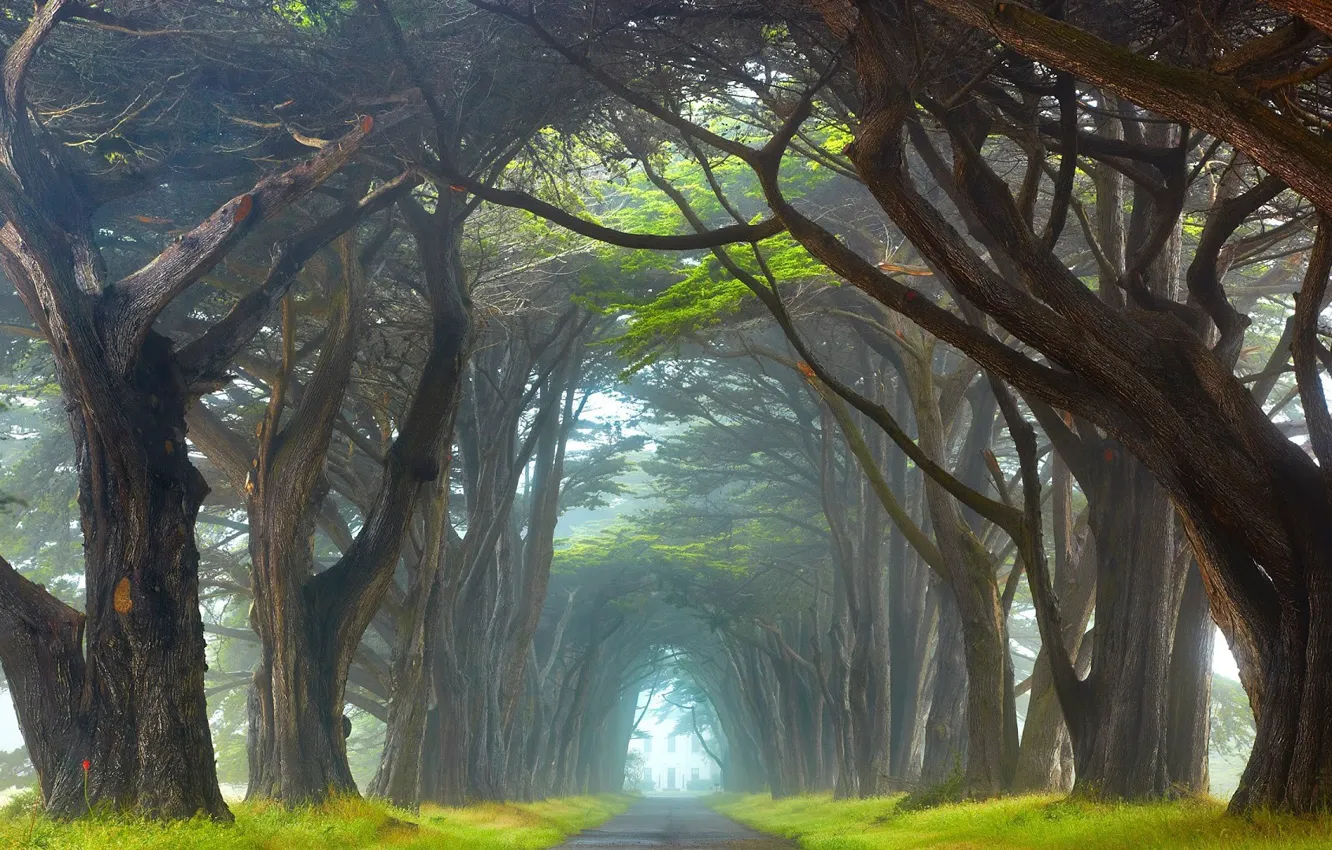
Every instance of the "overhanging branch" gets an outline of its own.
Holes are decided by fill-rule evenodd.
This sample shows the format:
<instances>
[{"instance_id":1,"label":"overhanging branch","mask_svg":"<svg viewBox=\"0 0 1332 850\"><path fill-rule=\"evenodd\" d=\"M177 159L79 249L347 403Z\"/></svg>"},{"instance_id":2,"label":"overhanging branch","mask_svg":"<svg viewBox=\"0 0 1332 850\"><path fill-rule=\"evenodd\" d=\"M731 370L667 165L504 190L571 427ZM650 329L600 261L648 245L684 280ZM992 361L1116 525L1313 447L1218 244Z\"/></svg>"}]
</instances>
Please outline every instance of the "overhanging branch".
<instances>
[{"instance_id":1,"label":"overhanging branch","mask_svg":"<svg viewBox=\"0 0 1332 850\"><path fill-rule=\"evenodd\" d=\"M156 318L174 298L214 267L246 233L259 223L274 216L314 190L344 166L359 149L375 125L374 120L366 115L355 129L308 161L286 171L263 178L248 192L235 197L141 268L105 289L111 319L107 334L113 345L112 358L117 365L123 366L131 362Z\"/></svg>"}]
</instances>

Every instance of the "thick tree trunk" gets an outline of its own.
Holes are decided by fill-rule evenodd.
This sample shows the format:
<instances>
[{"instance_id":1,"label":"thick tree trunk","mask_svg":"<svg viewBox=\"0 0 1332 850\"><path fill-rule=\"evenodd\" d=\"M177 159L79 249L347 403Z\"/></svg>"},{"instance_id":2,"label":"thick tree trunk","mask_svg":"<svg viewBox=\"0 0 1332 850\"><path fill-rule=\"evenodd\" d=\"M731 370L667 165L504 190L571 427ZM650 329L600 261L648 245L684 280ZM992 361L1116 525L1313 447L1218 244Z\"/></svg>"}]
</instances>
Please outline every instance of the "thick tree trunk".
<instances>
[{"instance_id":1,"label":"thick tree trunk","mask_svg":"<svg viewBox=\"0 0 1332 850\"><path fill-rule=\"evenodd\" d=\"M824 673L827 693L826 703L829 710L834 739L835 774L833 780L834 799L843 799L856 796L859 790L854 765L856 748L855 727L851 718L851 709L848 697L848 673L844 655L843 626L844 614L840 614L838 619L829 631L830 657L827 662L828 670ZM814 662L821 671L825 663L821 652L815 652Z\"/></svg>"},{"instance_id":2,"label":"thick tree trunk","mask_svg":"<svg viewBox=\"0 0 1332 850\"><path fill-rule=\"evenodd\" d=\"M838 796L873 796L890 765L889 712L889 638L885 610L885 585L882 544L886 515L867 478L857 474L851 482L840 475L833 461L833 415L824 415L821 481L824 514L830 528L838 613L832 631L832 682L827 683L844 763L837 785ZM818 747L805 754L800 770L805 785L818 774ZM799 676L785 657L777 667L784 690L797 689ZM881 456L882 433L873 441L847 434L848 439L858 439L867 462ZM804 730L813 724L809 718L791 716L792 729ZM825 683L818 680L809 699L821 703ZM790 649L783 637L777 654ZM794 639L798 646L804 644L798 634Z\"/></svg>"},{"instance_id":3,"label":"thick tree trunk","mask_svg":"<svg viewBox=\"0 0 1332 850\"><path fill-rule=\"evenodd\" d=\"M925 733L925 749L920 782L929 785L939 784L964 771L967 762L968 740L967 707L967 672L962 627L951 590L943 584L936 584L932 589L938 608L934 683Z\"/></svg>"},{"instance_id":4,"label":"thick tree trunk","mask_svg":"<svg viewBox=\"0 0 1332 850\"><path fill-rule=\"evenodd\" d=\"M1169 789L1167 745L1171 645L1183 576L1175 545L1173 510L1169 498L1146 467L1117 447L1108 447L1090 462L1097 465L1084 481L1098 557L1096 623L1090 684L1092 689L1085 716L1074 720L1080 727L1074 736L1078 791L1116 798L1137 799L1163 796Z\"/></svg>"},{"instance_id":5,"label":"thick tree trunk","mask_svg":"<svg viewBox=\"0 0 1332 850\"><path fill-rule=\"evenodd\" d=\"M419 560L411 573L402 613L396 625L392 655L392 683L384 745L378 769L370 787L370 793L405 808L417 809L421 798L422 756L427 714L432 702L430 671L438 638L437 629L442 611L442 589L439 584L441 562L447 555L449 477L446 471L432 484L423 514L425 518L424 543Z\"/></svg>"},{"instance_id":6,"label":"thick tree trunk","mask_svg":"<svg viewBox=\"0 0 1332 850\"><path fill-rule=\"evenodd\" d=\"M1036 660L1032 675L1030 696L1023 728L1017 769L1014 782L1014 791L1021 793L1067 792L1073 788L1074 775L1065 773L1062 755L1069 738L1061 707L1053 687L1047 657L1042 653Z\"/></svg>"},{"instance_id":7,"label":"thick tree trunk","mask_svg":"<svg viewBox=\"0 0 1332 850\"><path fill-rule=\"evenodd\" d=\"M0 558L0 658L30 760L34 766L43 800L52 800L57 780L68 782L66 762L79 754L66 752L79 719L79 696L86 673L82 648L85 617L46 592L44 588L23 577L7 562Z\"/></svg>"},{"instance_id":8,"label":"thick tree trunk","mask_svg":"<svg viewBox=\"0 0 1332 850\"><path fill-rule=\"evenodd\" d=\"M890 746L889 775L898 780L912 780L920 767L923 745L921 733L925 706L930 621L927 597L929 572L916 554L908 553L905 536L895 529L890 539L887 570ZM890 467L894 491L905 504L909 504L906 494L906 460L903 452L894 452Z\"/></svg>"},{"instance_id":9,"label":"thick tree trunk","mask_svg":"<svg viewBox=\"0 0 1332 850\"><path fill-rule=\"evenodd\" d=\"M1210 614L1210 607L1199 568L1195 562L1190 564L1175 630L1170 670L1168 731L1167 738L1168 774L1173 787L1188 793L1202 795L1208 793L1209 779L1210 702L1215 629Z\"/></svg>"},{"instance_id":10,"label":"thick tree trunk","mask_svg":"<svg viewBox=\"0 0 1332 850\"><path fill-rule=\"evenodd\" d=\"M275 474L276 486L270 487L262 449L255 475L259 482L249 507L251 581L255 603L251 610L251 625L261 641L261 654L249 696L249 781L247 799L272 798L294 805L320 801L330 794L357 793L347 758L343 725L345 682L336 680L340 664L307 600L306 583L313 572L312 541L320 496ZM293 508L292 491L304 505Z\"/></svg>"},{"instance_id":11,"label":"thick tree trunk","mask_svg":"<svg viewBox=\"0 0 1332 850\"><path fill-rule=\"evenodd\" d=\"M452 648L442 644L436 652L432 675L437 704L428 714L425 741L423 748L422 798L446 806L462 806L467 801L469 753L472 730L471 719L466 709L467 701L466 682L457 669Z\"/></svg>"},{"instance_id":12,"label":"thick tree trunk","mask_svg":"<svg viewBox=\"0 0 1332 850\"><path fill-rule=\"evenodd\" d=\"M260 428L258 450L244 484L250 523L251 572L255 603L251 620L263 648L251 699L250 797L274 797L292 805L321 800L330 795L357 791L347 758L344 722L346 677L362 637L389 588L423 483L447 478L444 437L451 429L466 354L469 329L456 231L431 228L419 208L404 200L426 268L426 291L431 317L429 347L405 415L394 424L399 432L385 455L379 486L354 540L334 565L316 575L314 568L313 535L325 488L320 476L352 367L363 258L350 237L339 242L344 286L331 296L330 324L319 361L288 421L279 429L294 346L294 325L284 310L282 369ZM441 203L435 214L449 216L449 206Z\"/></svg>"},{"instance_id":13,"label":"thick tree trunk","mask_svg":"<svg viewBox=\"0 0 1332 850\"><path fill-rule=\"evenodd\" d=\"M194 522L208 486L189 462L185 444L184 412L188 399L166 339L151 333L145 342L117 416L99 416L74 403L69 414L77 453L86 565L86 649L80 646L81 617L15 574L7 575L0 591L0 652L49 812L70 817L87 811L87 802L164 818L188 817L200 813L216 818L230 818L218 788L203 690L204 640L198 600L198 553L194 543ZM58 639L41 641L32 616L49 607L49 632ZM19 599L41 607L22 612Z\"/></svg>"},{"instance_id":14,"label":"thick tree trunk","mask_svg":"<svg viewBox=\"0 0 1332 850\"><path fill-rule=\"evenodd\" d=\"M327 489L321 476L336 413L340 407L352 364L360 285L359 263L348 239L343 241L343 287L333 294L327 338L315 369L285 427L280 428L295 346L294 315L283 306L283 354L279 374L258 431L259 443L241 488L247 499L253 604L249 618L262 647L249 698L249 781L247 798L275 798L291 806L320 801L329 795L357 793L346 754L343 717L345 678L350 659L329 633L331 624L312 607L315 523Z\"/></svg>"},{"instance_id":15,"label":"thick tree trunk","mask_svg":"<svg viewBox=\"0 0 1332 850\"><path fill-rule=\"evenodd\" d=\"M966 794L979 797L997 796L1011 782L1017 756L1016 718L1012 711L1010 662L1005 618L991 558L964 522L958 502L934 479L925 480L925 500L961 627L961 644L966 666L967 730ZM906 357L904 374L910 386L922 452L939 464L945 460L944 431L939 404L934 395L932 366L927 356Z\"/></svg>"},{"instance_id":16,"label":"thick tree trunk","mask_svg":"<svg viewBox=\"0 0 1332 850\"><path fill-rule=\"evenodd\" d=\"M194 523L208 486L186 458L184 414L189 396L170 360L169 342L153 333L144 344L133 379L140 411L135 434L96 433L95 417L86 417L80 438L80 501L88 563L87 692L93 693L94 716L88 719L89 795L161 817L185 817L200 812L216 817L229 816L218 789L203 687L205 648L198 596L198 553L194 541ZM72 814L85 807L77 775L73 782L57 783L50 809ZM69 758L66 778L78 762Z\"/></svg>"},{"instance_id":17,"label":"thick tree trunk","mask_svg":"<svg viewBox=\"0 0 1332 850\"><path fill-rule=\"evenodd\" d=\"M1258 805L1294 812L1316 812L1332 806L1332 739L1326 706L1332 705L1332 574L1325 568L1327 552L1332 551L1332 509L1321 482L1314 475L1290 475L1296 483L1285 503L1287 522L1285 526L1294 557L1303 569L1303 600L1287 600L1278 611L1271 612L1263 630L1254 635L1262 663L1254 666L1245 654L1253 649L1231 638L1256 715L1257 727L1253 751L1230 806L1233 811L1245 811ZM1191 512L1185 511L1186 525L1198 551L1211 558L1221 551L1212 528L1198 535L1199 524L1190 525ZM1250 677L1260 671L1261 683L1254 683Z\"/></svg>"},{"instance_id":18,"label":"thick tree trunk","mask_svg":"<svg viewBox=\"0 0 1332 850\"><path fill-rule=\"evenodd\" d=\"M247 798L277 798L290 805L320 801L331 795L357 793L347 758L344 722L344 685L338 681L337 663L328 657L327 649L312 643L305 635L310 627L308 618L301 618L298 625L287 623L272 631L266 640L262 625L258 630L264 642L264 657L256 671L250 699L250 781Z\"/></svg>"},{"instance_id":19,"label":"thick tree trunk","mask_svg":"<svg viewBox=\"0 0 1332 850\"><path fill-rule=\"evenodd\" d=\"M231 200L137 271L110 283L91 222L96 203L83 180L68 172L55 142L33 128L25 88L28 64L71 6L64 0L49 0L34 11L23 34L6 51L0 118L2 165L0 263L53 351L67 403L77 456L86 564L86 649L77 715L58 751L33 756L50 768L48 807L57 814L72 815L100 802L156 817L229 816L218 789L203 688L205 648L198 596L198 553L194 542L195 518L208 486L189 462L184 416L194 394L219 379L230 359L255 333L275 299L280 299L307 258L338 234L409 187L407 180L391 181L375 196L350 204L302 232L278 251L265 283L178 354L151 327L171 302L217 263L248 229L313 191L346 163L374 126L369 117L306 163L266 178ZM56 676L74 674L78 665L64 642L53 665ZM46 698L62 695L66 681L45 685ZM63 724L68 709L50 706L55 727ZM52 743L39 734L34 749L49 749ZM55 629L67 641L66 623ZM16 681L32 684L25 672Z\"/></svg>"},{"instance_id":20,"label":"thick tree trunk","mask_svg":"<svg viewBox=\"0 0 1332 850\"><path fill-rule=\"evenodd\" d=\"M980 159L984 136L954 120L957 186L999 250L1022 268L1023 288L1000 276L910 184L901 137L917 108L911 97L909 46L889 4L827 5L823 15L836 34L852 41L860 83L855 144L848 149L858 172L880 205L960 297L1062 369L1047 369L887 276L785 201L771 156L755 165L770 204L795 239L856 286L935 333L1018 387L1104 427L1157 474L1183 519L1207 587L1214 617L1229 641L1259 723L1254 753L1230 807L1239 813L1255 806L1315 813L1332 803L1332 736L1327 733L1326 707L1332 695L1332 571L1326 567L1332 532L1328 469L1332 468L1332 418L1327 407L1316 335L1332 262L1332 198L1325 180L1326 143L1290 120L1274 123L1271 111L1234 81L1204 70L1171 69L1016 3L988 4L959 0L931 0L931 4L998 36L1015 49L1183 122L1218 133L1320 207L1318 232L1296 310L1291 352L1317 463L1274 424L1233 373L1232 352L1242 340L1245 324L1214 279L1198 281L1195 294L1207 313L1135 292L1136 309L1118 311L1097 299L1026 223L1009 187ZM1209 319L1222 329L1221 352L1206 347L1198 330ZM1078 687L1063 664L1061 698L1072 709Z\"/></svg>"},{"instance_id":21,"label":"thick tree trunk","mask_svg":"<svg viewBox=\"0 0 1332 850\"><path fill-rule=\"evenodd\" d=\"M1200 501L1182 499L1179 503L1181 517L1200 564L1213 615L1228 640L1255 715L1257 729L1252 753L1229 808L1240 813L1261 805L1282 811L1313 812L1332 806L1332 740L1326 708L1332 697L1332 580L1324 567L1327 552L1332 550L1332 506L1322 474L1308 466L1301 450L1291 445L1288 456L1270 472L1274 480L1287 481L1287 487L1267 494L1273 501L1255 501L1255 510L1279 510L1281 524L1264 526L1284 543L1290 561L1270 563L1277 593L1265 606L1246 605L1236 588L1226 583L1236 567L1227 560L1248 558L1221 526L1220 518Z\"/></svg>"}]
</instances>

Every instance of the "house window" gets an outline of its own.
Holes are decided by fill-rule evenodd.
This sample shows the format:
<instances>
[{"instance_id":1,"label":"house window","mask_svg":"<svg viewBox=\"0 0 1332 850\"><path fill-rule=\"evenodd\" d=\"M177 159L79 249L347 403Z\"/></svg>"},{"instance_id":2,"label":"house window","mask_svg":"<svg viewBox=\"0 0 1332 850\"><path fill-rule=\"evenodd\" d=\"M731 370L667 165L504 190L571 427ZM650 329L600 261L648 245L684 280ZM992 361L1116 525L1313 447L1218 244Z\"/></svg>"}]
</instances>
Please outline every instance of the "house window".
<instances>
[{"instance_id":1,"label":"house window","mask_svg":"<svg viewBox=\"0 0 1332 850\"><path fill-rule=\"evenodd\" d=\"M668 768L666 790L674 790L675 786L675 779L676 769L672 767L673 768Z\"/></svg>"},{"instance_id":2,"label":"house window","mask_svg":"<svg viewBox=\"0 0 1332 850\"><path fill-rule=\"evenodd\" d=\"M690 736L690 753L698 753L699 742L698 738L694 736Z\"/></svg>"},{"instance_id":3,"label":"house window","mask_svg":"<svg viewBox=\"0 0 1332 850\"><path fill-rule=\"evenodd\" d=\"M676 736L672 735L667 738L667 751L670 753L674 753L676 750Z\"/></svg>"},{"instance_id":4,"label":"house window","mask_svg":"<svg viewBox=\"0 0 1332 850\"><path fill-rule=\"evenodd\" d=\"M652 770L649 766L644 768L643 779L644 783L651 786L653 779L652 774Z\"/></svg>"},{"instance_id":5,"label":"house window","mask_svg":"<svg viewBox=\"0 0 1332 850\"><path fill-rule=\"evenodd\" d=\"M646 755L652 752L652 738L643 738L642 741L642 752Z\"/></svg>"},{"instance_id":6,"label":"house window","mask_svg":"<svg viewBox=\"0 0 1332 850\"><path fill-rule=\"evenodd\" d=\"M700 779L700 769L696 767L691 769L691 780L696 781Z\"/></svg>"}]
</instances>

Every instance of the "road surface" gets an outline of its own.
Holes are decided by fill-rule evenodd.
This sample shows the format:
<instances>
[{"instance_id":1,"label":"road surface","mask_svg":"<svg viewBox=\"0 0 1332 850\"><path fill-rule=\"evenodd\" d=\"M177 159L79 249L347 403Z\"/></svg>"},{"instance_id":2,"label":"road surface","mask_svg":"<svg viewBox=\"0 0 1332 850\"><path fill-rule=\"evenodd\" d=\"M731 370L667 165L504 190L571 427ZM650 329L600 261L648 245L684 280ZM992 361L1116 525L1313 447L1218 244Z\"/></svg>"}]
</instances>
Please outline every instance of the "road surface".
<instances>
[{"instance_id":1,"label":"road surface","mask_svg":"<svg viewBox=\"0 0 1332 850\"><path fill-rule=\"evenodd\" d=\"M638 800L624 813L613 818L598 828L586 831L566 842L557 850L636 850L640 848L706 848L710 850L792 850L797 845L786 840L763 835L726 818L706 807L696 796L653 796Z\"/></svg>"}]
</instances>

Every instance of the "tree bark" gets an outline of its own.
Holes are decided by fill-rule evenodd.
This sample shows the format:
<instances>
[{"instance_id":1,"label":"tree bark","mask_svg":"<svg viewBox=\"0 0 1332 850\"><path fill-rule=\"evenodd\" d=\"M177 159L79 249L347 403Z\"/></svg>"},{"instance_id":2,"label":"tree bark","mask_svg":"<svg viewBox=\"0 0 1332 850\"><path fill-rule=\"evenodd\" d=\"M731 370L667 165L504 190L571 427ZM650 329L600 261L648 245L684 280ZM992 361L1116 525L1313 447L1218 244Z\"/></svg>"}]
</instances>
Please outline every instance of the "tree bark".
<instances>
[{"instance_id":1,"label":"tree bark","mask_svg":"<svg viewBox=\"0 0 1332 850\"><path fill-rule=\"evenodd\" d=\"M1068 730L1051 675L1048 655L1043 648L1035 663L1014 788L1017 792L1068 792L1073 788L1075 776ZM1056 576L1061 613L1065 616L1064 638L1069 652L1078 660L1080 672L1091 666L1091 643L1084 633L1091 614L1095 590L1096 558L1094 542L1088 535L1072 563L1076 565L1076 574Z\"/></svg>"},{"instance_id":2,"label":"tree bark","mask_svg":"<svg viewBox=\"0 0 1332 850\"><path fill-rule=\"evenodd\" d=\"M446 471L431 485L424 509L425 525L423 548L415 567L411 572L402 613L396 624L392 654L392 681L384 745L378 769L369 789L371 795L384 798L401 808L418 809L421 798L422 757L428 711L433 701L430 672L437 639L437 627L441 613L440 563L447 557L449 476Z\"/></svg>"},{"instance_id":3,"label":"tree bark","mask_svg":"<svg viewBox=\"0 0 1332 850\"><path fill-rule=\"evenodd\" d=\"M1168 775L1173 788L1192 794L1203 795L1209 791L1210 702L1215 629L1210 614L1210 607L1197 562L1190 564L1175 628L1170 669L1167 738Z\"/></svg>"},{"instance_id":4,"label":"tree bark","mask_svg":"<svg viewBox=\"0 0 1332 850\"><path fill-rule=\"evenodd\" d=\"M1182 578L1173 537L1173 510L1167 495L1140 461L1109 448L1087 491L1098 558L1096 620L1092 666L1091 713L1082 724L1082 736L1074 735L1078 788L1103 795L1133 799L1165 795L1170 785L1167 764L1168 693L1171 644Z\"/></svg>"},{"instance_id":5,"label":"tree bark","mask_svg":"<svg viewBox=\"0 0 1332 850\"><path fill-rule=\"evenodd\" d=\"M189 397L165 337L149 334L119 403L124 419L75 402L69 413L77 452L87 580L86 649L79 644L85 619L2 565L6 590L0 610L0 650L49 812L69 817L87 812L86 802L170 819L200 814L224 819L230 816L218 789L203 691L204 641L198 603L198 554L193 538L194 521L207 487L186 453L184 413ZM35 631L37 616L50 623ZM86 797L83 761L88 762Z\"/></svg>"},{"instance_id":6,"label":"tree bark","mask_svg":"<svg viewBox=\"0 0 1332 850\"><path fill-rule=\"evenodd\" d=\"M936 668L928 718L925 729L925 748L921 777L922 784L938 785L965 771L969 741L967 717L967 673L962 626L951 589L939 582L931 588L938 610L937 642L934 655Z\"/></svg>"},{"instance_id":7,"label":"tree bark","mask_svg":"<svg viewBox=\"0 0 1332 850\"><path fill-rule=\"evenodd\" d=\"M33 761L41 766L49 811L68 817L99 803L156 817L229 816L218 789L203 689L204 643L198 596L198 554L194 541L194 522L207 487L187 457L185 413L194 396L252 335L272 299L282 295L309 255L376 206L374 201L353 203L315 225L278 252L265 284L179 353L151 328L171 301L212 268L250 229L313 191L349 161L373 126L369 118L307 162L261 180L248 192L232 199L143 267L118 281L109 282L91 221L96 204L69 170L61 146L33 127L26 93L27 67L55 26L74 6L64 0L47 0L6 50L0 121L2 164L0 262L53 352L74 438L86 559L86 645L80 660L70 629L76 615L62 614L51 631L50 668L40 673L26 667L11 674L18 703L25 707ZM9 596L9 615L0 622L0 646L12 647L32 638L32 616L51 602L8 576L23 591ZM69 696L78 675L76 709L51 703ZM30 613L15 610L19 600L36 607ZM47 721L32 717L39 705Z\"/></svg>"},{"instance_id":8,"label":"tree bark","mask_svg":"<svg viewBox=\"0 0 1332 850\"><path fill-rule=\"evenodd\" d=\"M1005 709L1010 703L1006 689L1009 667L1006 625L990 554L983 549L962 517L960 505L934 478L926 478L925 495L937 543L960 622L967 682L967 763L965 781L967 794L983 797L996 796L1011 780L1017 757L1015 715L1010 723ZM904 376L911 392L922 452L936 463L942 463L945 456L940 406L934 395L931 366L924 355L905 358Z\"/></svg>"},{"instance_id":9,"label":"tree bark","mask_svg":"<svg viewBox=\"0 0 1332 850\"><path fill-rule=\"evenodd\" d=\"M919 733L926 696L925 692L928 640L930 625L927 599L928 571L915 556L908 556L905 536L895 528L890 539L888 557L888 629L890 720L890 775L899 780L911 780L920 763L922 746ZM890 463L890 482L900 501L908 503L906 492L906 458L902 452L893 452ZM897 408L900 412L908 406L904 387L899 387Z\"/></svg>"}]
</instances>

